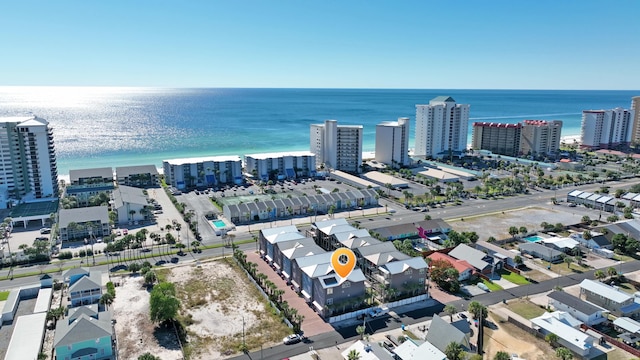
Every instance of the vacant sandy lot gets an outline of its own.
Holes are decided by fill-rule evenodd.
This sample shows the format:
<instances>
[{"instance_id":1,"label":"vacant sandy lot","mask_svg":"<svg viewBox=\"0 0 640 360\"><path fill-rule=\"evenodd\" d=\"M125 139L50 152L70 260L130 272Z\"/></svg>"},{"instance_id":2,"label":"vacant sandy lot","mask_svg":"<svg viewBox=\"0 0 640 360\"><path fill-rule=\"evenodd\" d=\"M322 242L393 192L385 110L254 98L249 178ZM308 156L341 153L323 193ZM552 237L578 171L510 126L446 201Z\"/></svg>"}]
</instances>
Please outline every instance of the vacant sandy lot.
<instances>
[{"instance_id":1,"label":"vacant sandy lot","mask_svg":"<svg viewBox=\"0 0 640 360\"><path fill-rule=\"evenodd\" d=\"M181 303L180 317L187 326L188 342L186 349L192 359L217 359L238 355L244 329L246 345L251 349L259 348L260 345L269 346L281 341L288 333L288 328L266 308L264 302L257 291L237 266L231 264L231 259L226 260L230 262L215 261L160 270L166 273L167 281L174 283ZM149 293L143 286L143 279L139 277L124 278L116 289L117 294L114 308L120 355L122 359L136 359L140 355L148 351L163 359L182 359L182 354L173 329L159 329L149 321Z\"/></svg>"},{"instance_id":2,"label":"vacant sandy lot","mask_svg":"<svg viewBox=\"0 0 640 360\"><path fill-rule=\"evenodd\" d=\"M485 240L491 236L499 240L511 237L508 232L509 226L514 226L518 227L524 226L530 231L540 230L540 223L545 222L553 224L560 223L567 225L577 223L581 221L581 215L577 215L568 211L561 211L545 208L532 207L518 210L505 211L504 214L501 213L468 218L464 218L464 221L448 221L457 232L468 231L475 231L479 236L480 240Z\"/></svg>"},{"instance_id":3,"label":"vacant sandy lot","mask_svg":"<svg viewBox=\"0 0 640 360\"><path fill-rule=\"evenodd\" d=\"M495 330L485 326L484 333L484 359L492 359L498 351L504 351L510 354L516 353L521 358L529 360L547 360L556 359L555 353L547 343L531 334L528 333L512 324L505 322L499 322L498 317L494 317L491 312L488 319L496 326Z\"/></svg>"}]
</instances>

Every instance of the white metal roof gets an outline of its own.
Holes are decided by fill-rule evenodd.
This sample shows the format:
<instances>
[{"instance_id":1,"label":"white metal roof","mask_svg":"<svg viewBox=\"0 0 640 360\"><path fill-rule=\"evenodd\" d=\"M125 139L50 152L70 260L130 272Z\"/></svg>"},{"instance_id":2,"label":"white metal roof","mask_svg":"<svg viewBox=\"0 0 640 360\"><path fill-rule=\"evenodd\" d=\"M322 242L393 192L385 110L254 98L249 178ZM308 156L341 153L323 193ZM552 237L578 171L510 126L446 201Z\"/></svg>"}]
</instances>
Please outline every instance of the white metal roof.
<instances>
[{"instance_id":1,"label":"white metal roof","mask_svg":"<svg viewBox=\"0 0 640 360\"><path fill-rule=\"evenodd\" d=\"M5 360L14 360L37 359L42 345L42 340L44 336L46 317L47 313L44 312L35 314L19 316L16 321L6 353Z\"/></svg>"},{"instance_id":2,"label":"white metal roof","mask_svg":"<svg viewBox=\"0 0 640 360\"><path fill-rule=\"evenodd\" d=\"M617 303L623 303L627 301L632 298L631 295L618 290L612 287L597 281L595 281L588 279L584 279L580 285L580 287L593 293L598 294Z\"/></svg>"},{"instance_id":3,"label":"white metal roof","mask_svg":"<svg viewBox=\"0 0 640 360\"><path fill-rule=\"evenodd\" d=\"M593 338L581 331L569 325L568 325L579 321L564 312L557 311L552 313L546 313L537 318L531 319L531 323L540 327L551 333L557 334L562 339L580 349L587 349L592 347L593 343Z\"/></svg>"},{"instance_id":4,"label":"white metal roof","mask_svg":"<svg viewBox=\"0 0 640 360\"><path fill-rule=\"evenodd\" d=\"M237 155L229 155L225 156L215 156L203 157L185 158L164 160L162 161L168 163L171 165L175 165L194 164L208 162L228 162L226 161L238 162L242 159Z\"/></svg>"},{"instance_id":5,"label":"white metal roof","mask_svg":"<svg viewBox=\"0 0 640 360\"><path fill-rule=\"evenodd\" d=\"M245 158L261 159L278 158L290 156L296 157L309 156L315 156L315 154L309 151L291 151L287 152L279 152L267 153L249 154L245 154Z\"/></svg>"},{"instance_id":6,"label":"white metal roof","mask_svg":"<svg viewBox=\"0 0 640 360\"><path fill-rule=\"evenodd\" d=\"M613 324L616 326L625 330L632 333L639 333L640 331L640 323L628 317L621 317L614 320Z\"/></svg>"}]
</instances>

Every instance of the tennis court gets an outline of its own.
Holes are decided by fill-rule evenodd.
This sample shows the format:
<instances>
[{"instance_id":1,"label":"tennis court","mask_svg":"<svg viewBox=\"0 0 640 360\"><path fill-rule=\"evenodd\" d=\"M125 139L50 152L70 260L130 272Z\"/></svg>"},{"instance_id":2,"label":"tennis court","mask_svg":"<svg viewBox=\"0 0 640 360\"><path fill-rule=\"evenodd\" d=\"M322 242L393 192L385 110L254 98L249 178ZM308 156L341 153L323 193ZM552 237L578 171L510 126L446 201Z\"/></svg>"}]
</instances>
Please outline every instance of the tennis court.
<instances>
[{"instance_id":1,"label":"tennis court","mask_svg":"<svg viewBox=\"0 0 640 360\"><path fill-rule=\"evenodd\" d=\"M10 213L10 217L16 220L20 218L25 218L37 216L42 215L46 215L48 216L52 213L56 213L58 209L58 201L57 199L54 201L45 201L41 202L25 203L17 205L12 208Z\"/></svg>"}]
</instances>

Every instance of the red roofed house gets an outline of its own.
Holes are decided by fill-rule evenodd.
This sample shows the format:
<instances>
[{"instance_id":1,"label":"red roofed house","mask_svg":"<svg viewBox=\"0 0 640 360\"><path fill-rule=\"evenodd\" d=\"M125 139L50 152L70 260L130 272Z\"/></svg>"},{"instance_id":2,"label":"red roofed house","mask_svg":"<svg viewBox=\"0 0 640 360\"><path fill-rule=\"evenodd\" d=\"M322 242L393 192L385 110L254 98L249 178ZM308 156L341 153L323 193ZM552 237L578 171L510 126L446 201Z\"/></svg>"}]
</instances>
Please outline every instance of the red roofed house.
<instances>
[{"instance_id":1,"label":"red roofed house","mask_svg":"<svg viewBox=\"0 0 640 360\"><path fill-rule=\"evenodd\" d=\"M427 257L432 261L443 260L449 262L459 273L458 281L466 280L470 278L474 269L474 267L464 260L458 260L446 254L441 253L435 252Z\"/></svg>"}]
</instances>

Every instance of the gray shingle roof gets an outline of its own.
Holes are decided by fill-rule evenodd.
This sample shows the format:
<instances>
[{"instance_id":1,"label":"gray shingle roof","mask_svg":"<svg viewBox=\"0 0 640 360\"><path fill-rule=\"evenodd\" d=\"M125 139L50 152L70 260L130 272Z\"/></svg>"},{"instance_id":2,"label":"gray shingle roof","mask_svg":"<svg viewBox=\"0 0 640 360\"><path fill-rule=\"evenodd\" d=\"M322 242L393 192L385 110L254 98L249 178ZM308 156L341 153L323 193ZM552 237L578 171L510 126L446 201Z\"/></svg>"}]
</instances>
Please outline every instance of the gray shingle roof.
<instances>
[{"instance_id":1,"label":"gray shingle roof","mask_svg":"<svg viewBox=\"0 0 640 360\"><path fill-rule=\"evenodd\" d=\"M483 252L473 248L465 244L460 244L447 254L459 260L466 260L470 264L476 268L480 270L487 268L490 264L482 259L488 255Z\"/></svg>"},{"instance_id":2,"label":"gray shingle roof","mask_svg":"<svg viewBox=\"0 0 640 360\"><path fill-rule=\"evenodd\" d=\"M84 291L96 289L101 287L101 272L92 271L89 276L85 276L76 281L69 289L70 292Z\"/></svg>"},{"instance_id":3,"label":"gray shingle roof","mask_svg":"<svg viewBox=\"0 0 640 360\"><path fill-rule=\"evenodd\" d=\"M155 165L140 165L138 166L134 166L116 167L116 173L117 177L121 178L123 177L127 177L131 175L144 174L158 175L158 171Z\"/></svg>"},{"instance_id":4,"label":"gray shingle roof","mask_svg":"<svg viewBox=\"0 0 640 360\"><path fill-rule=\"evenodd\" d=\"M64 321L58 321L56 328L54 342L54 347L66 346L89 340L92 340L112 336L112 327L110 319L104 319L97 320L86 315L87 314L82 314L81 316L70 324Z\"/></svg>"},{"instance_id":5,"label":"gray shingle roof","mask_svg":"<svg viewBox=\"0 0 640 360\"><path fill-rule=\"evenodd\" d=\"M464 333L454 326L448 323L437 315L434 315L431 324L427 333L426 340L432 344L441 351L444 352L449 343L456 342L469 349L469 344L466 340L466 337Z\"/></svg>"},{"instance_id":6,"label":"gray shingle roof","mask_svg":"<svg viewBox=\"0 0 640 360\"><path fill-rule=\"evenodd\" d=\"M72 222L79 223L77 224L94 221L101 221L102 224L109 223L108 206L95 206L93 207L67 209L61 209L59 212L59 228L65 228Z\"/></svg>"},{"instance_id":7,"label":"gray shingle roof","mask_svg":"<svg viewBox=\"0 0 640 360\"><path fill-rule=\"evenodd\" d=\"M78 169L70 170L69 173L70 179L72 183L82 178L87 178L100 177L109 179L113 180L113 171L111 167L104 167L102 168Z\"/></svg>"},{"instance_id":8,"label":"gray shingle roof","mask_svg":"<svg viewBox=\"0 0 640 360\"><path fill-rule=\"evenodd\" d=\"M590 315L599 311L605 311L605 309L590 303L584 301L570 294L563 291L554 291L550 293L549 292L548 297L568 306L586 315Z\"/></svg>"}]
</instances>

